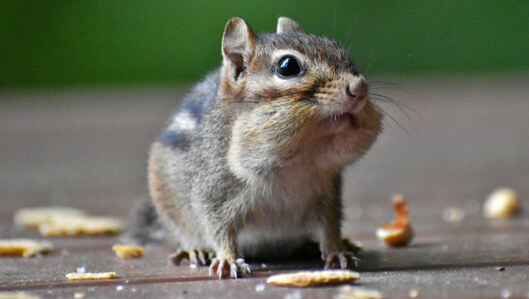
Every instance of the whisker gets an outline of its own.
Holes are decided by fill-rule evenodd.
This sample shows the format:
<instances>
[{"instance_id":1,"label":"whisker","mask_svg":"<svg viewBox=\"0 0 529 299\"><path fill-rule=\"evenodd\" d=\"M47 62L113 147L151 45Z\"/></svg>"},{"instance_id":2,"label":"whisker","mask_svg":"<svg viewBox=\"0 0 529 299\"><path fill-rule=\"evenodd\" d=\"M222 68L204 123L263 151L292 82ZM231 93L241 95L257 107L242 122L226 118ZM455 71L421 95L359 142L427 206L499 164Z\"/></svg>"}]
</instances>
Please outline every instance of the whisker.
<instances>
[{"instance_id":1,"label":"whisker","mask_svg":"<svg viewBox=\"0 0 529 299\"><path fill-rule=\"evenodd\" d=\"M406 109L408 109L413 112L417 115L420 116L417 112L408 106L397 101L391 101L387 99L380 99L374 98L373 101L380 100L382 100L390 103L397 107L406 117L411 124L415 133L418 135L418 131L414 121L413 119L407 111ZM404 107L404 108L402 107L403 105Z\"/></svg>"},{"instance_id":2,"label":"whisker","mask_svg":"<svg viewBox=\"0 0 529 299\"><path fill-rule=\"evenodd\" d=\"M410 115L407 110L411 111L412 112L416 115L420 117L420 114L415 110L409 106L393 98L377 94L374 94L374 98L371 100L375 101L378 100L382 100L390 103L397 107L406 117L411 124L415 133L418 135L418 131L414 121L413 119Z\"/></svg>"},{"instance_id":3,"label":"whisker","mask_svg":"<svg viewBox=\"0 0 529 299\"><path fill-rule=\"evenodd\" d=\"M369 93L370 97L374 97L375 99L384 100L393 104L399 108L402 112L408 114L404 110L403 108L407 109L416 114L419 115L419 113L411 107L408 105L394 98L375 93Z\"/></svg>"},{"instance_id":4,"label":"whisker","mask_svg":"<svg viewBox=\"0 0 529 299\"><path fill-rule=\"evenodd\" d=\"M368 82L369 86L376 87L385 87L390 88L403 89L401 86L395 83L389 81L379 80L375 80L369 79Z\"/></svg>"},{"instance_id":5,"label":"whisker","mask_svg":"<svg viewBox=\"0 0 529 299\"><path fill-rule=\"evenodd\" d=\"M388 117L395 123L411 138L413 138L413 136L405 129L403 125L402 125L390 114L382 109L380 109L381 113ZM415 125L414 127L416 134L417 132Z\"/></svg>"}]
</instances>

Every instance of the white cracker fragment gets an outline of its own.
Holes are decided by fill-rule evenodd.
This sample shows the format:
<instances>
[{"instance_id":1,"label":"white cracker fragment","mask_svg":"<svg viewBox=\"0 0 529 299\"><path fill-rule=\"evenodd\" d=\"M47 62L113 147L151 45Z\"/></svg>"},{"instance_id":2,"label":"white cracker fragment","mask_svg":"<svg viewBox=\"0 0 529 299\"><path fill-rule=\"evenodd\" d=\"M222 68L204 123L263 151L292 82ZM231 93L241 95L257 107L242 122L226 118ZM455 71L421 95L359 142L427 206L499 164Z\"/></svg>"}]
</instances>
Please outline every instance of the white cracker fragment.
<instances>
[{"instance_id":1,"label":"white cracker fragment","mask_svg":"<svg viewBox=\"0 0 529 299\"><path fill-rule=\"evenodd\" d=\"M70 273L66 274L66 278L69 280L80 280L99 279L108 279L116 277L116 273L114 272L101 272L99 273Z\"/></svg>"},{"instance_id":2,"label":"white cracker fragment","mask_svg":"<svg viewBox=\"0 0 529 299\"><path fill-rule=\"evenodd\" d=\"M345 286L340 288L340 292L338 296L335 298L340 299L382 299L383 297L382 293L376 290L373 290L362 288L347 286Z\"/></svg>"},{"instance_id":3,"label":"white cracker fragment","mask_svg":"<svg viewBox=\"0 0 529 299\"><path fill-rule=\"evenodd\" d=\"M8 292L4 293L0 293L0 299L40 299L40 297L23 292Z\"/></svg>"},{"instance_id":4,"label":"white cracker fragment","mask_svg":"<svg viewBox=\"0 0 529 299\"><path fill-rule=\"evenodd\" d=\"M330 284L337 284L349 282L359 278L359 274L360 273L346 270L325 270L321 271L305 271L293 273L282 274L270 276L267 280L268 283L285 286L303 287Z\"/></svg>"},{"instance_id":5,"label":"white cracker fragment","mask_svg":"<svg viewBox=\"0 0 529 299\"><path fill-rule=\"evenodd\" d=\"M74 293L74 298L77 299L83 299L85 297L85 293L81 292L78 292Z\"/></svg>"},{"instance_id":6,"label":"white cracker fragment","mask_svg":"<svg viewBox=\"0 0 529 299\"><path fill-rule=\"evenodd\" d=\"M15 255L22 256L26 258L35 256L39 253L49 252L53 247L52 243L45 241L39 241L28 239L8 239L4 240L0 240L0 256L4 255L11 256Z\"/></svg>"},{"instance_id":7,"label":"white cracker fragment","mask_svg":"<svg viewBox=\"0 0 529 299\"><path fill-rule=\"evenodd\" d=\"M520 204L518 195L516 191L510 188L500 188L495 190L490 194L485 202L483 212L486 217L491 218L507 218L511 217L515 215L519 212L520 208Z\"/></svg>"},{"instance_id":8,"label":"white cracker fragment","mask_svg":"<svg viewBox=\"0 0 529 299\"><path fill-rule=\"evenodd\" d=\"M123 225L120 220L114 218L108 217L78 216L68 216L62 217L52 217L46 222L39 225L39 231L42 236L50 237L53 236L67 236L90 235L113 234L117 234L123 232Z\"/></svg>"},{"instance_id":9,"label":"white cracker fragment","mask_svg":"<svg viewBox=\"0 0 529 299\"><path fill-rule=\"evenodd\" d=\"M410 290L408 294L409 294L410 298L418 298L420 295L419 291L417 289L413 289L411 290Z\"/></svg>"},{"instance_id":10,"label":"white cracker fragment","mask_svg":"<svg viewBox=\"0 0 529 299\"><path fill-rule=\"evenodd\" d=\"M51 206L47 207L42 207L26 208L18 210L15 214L14 219L14 223L28 227L37 227L41 224L47 222L51 218L55 217L70 216L82 216L86 215L86 212L82 210L73 208L58 206Z\"/></svg>"},{"instance_id":11,"label":"white cracker fragment","mask_svg":"<svg viewBox=\"0 0 529 299\"><path fill-rule=\"evenodd\" d=\"M133 246L135 245L130 245L115 244L112 248L115 253L119 258L126 259L135 258L139 258L143 256L144 248L145 247Z\"/></svg>"}]
</instances>

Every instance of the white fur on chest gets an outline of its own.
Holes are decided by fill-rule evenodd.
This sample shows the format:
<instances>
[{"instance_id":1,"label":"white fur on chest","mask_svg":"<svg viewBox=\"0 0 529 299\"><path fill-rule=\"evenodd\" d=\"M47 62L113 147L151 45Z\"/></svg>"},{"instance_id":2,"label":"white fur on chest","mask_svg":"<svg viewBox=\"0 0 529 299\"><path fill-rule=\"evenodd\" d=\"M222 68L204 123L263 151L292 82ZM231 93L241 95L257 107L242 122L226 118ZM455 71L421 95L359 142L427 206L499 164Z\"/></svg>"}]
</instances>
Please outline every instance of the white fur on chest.
<instances>
[{"instance_id":1,"label":"white fur on chest","mask_svg":"<svg viewBox=\"0 0 529 299\"><path fill-rule=\"evenodd\" d=\"M262 181L257 185L251 185L238 195L248 204L247 214L243 221L239 233L239 246L258 246L263 244L272 246L284 243L290 243L297 246L296 242L316 238L320 231L321 210L320 206L322 198L332 192L332 182L321 178L316 178L309 172L302 172L291 170L285 170L268 180Z\"/></svg>"}]
</instances>

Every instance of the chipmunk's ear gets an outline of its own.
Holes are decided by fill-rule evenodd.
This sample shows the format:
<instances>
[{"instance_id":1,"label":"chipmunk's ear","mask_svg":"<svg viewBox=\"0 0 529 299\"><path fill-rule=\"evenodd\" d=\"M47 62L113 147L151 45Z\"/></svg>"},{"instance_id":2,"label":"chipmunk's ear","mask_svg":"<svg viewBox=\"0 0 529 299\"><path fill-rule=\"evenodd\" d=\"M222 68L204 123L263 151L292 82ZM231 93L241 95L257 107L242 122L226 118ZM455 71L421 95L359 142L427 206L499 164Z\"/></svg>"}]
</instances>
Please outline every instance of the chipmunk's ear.
<instances>
[{"instance_id":1,"label":"chipmunk's ear","mask_svg":"<svg viewBox=\"0 0 529 299\"><path fill-rule=\"evenodd\" d=\"M254 52L256 44L256 37L251 28L246 23L244 20L238 17L234 17L228 21L227 25L226 25L222 41L223 65L228 68L234 81L237 81L241 73L245 70L250 59Z\"/></svg>"},{"instance_id":2,"label":"chipmunk's ear","mask_svg":"<svg viewBox=\"0 0 529 299\"><path fill-rule=\"evenodd\" d=\"M285 17L281 17L278 19L277 32L278 34L283 33L305 33L304 29L296 22L293 20L289 18Z\"/></svg>"}]
</instances>

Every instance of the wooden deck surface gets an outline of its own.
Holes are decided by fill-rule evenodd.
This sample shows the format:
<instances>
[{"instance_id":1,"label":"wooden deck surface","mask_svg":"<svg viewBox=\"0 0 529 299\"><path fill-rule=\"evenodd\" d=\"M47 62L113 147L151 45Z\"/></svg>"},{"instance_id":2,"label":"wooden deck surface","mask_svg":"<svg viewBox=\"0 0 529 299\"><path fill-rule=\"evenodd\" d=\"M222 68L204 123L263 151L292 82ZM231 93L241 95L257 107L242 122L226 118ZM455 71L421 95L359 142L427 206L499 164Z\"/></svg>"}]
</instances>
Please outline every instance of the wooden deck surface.
<instances>
[{"instance_id":1,"label":"wooden deck surface","mask_svg":"<svg viewBox=\"0 0 529 299\"><path fill-rule=\"evenodd\" d=\"M380 291L388 298L409 298L409 290L417 290L422 298L529 298L529 139L529 77L522 78L398 81L396 87L380 86L372 91L397 99L405 105L408 116L390 103L379 103L391 117L385 117L385 130L368 155L347 171L345 182L346 219L343 230L347 237L362 244L360 270L361 278L352 285ZM147 196L145 167L148 147L182 97L182 90L89 90L0 92L0 238L41 238L34 230L14 226L13 215L18 208L35 206L62 205L81 208L93 214L115 216L127 221L133 205ZM73 298L77 291L90 298L331 298L339 293L339 286L298 289L263 285L269 275L296 269L319 269L324 265L319 260L301 260L251 264L253 273L238 280L219 280L208 277L207 269L171 265L166 260L172 249L167 246L149 246L143 258L135 260L119 260L110 247L119 241L117 236L98 237L52 238L56 250L49 254L34 258L0 257L0 293L22 291L45 298ZM410 247L388 248L377 240L374 233L377 227L392 220L391 195L399 192L407 199L416 236ZM482 216L483 201L491 191L502 186L512 187L519 192L524 210L518 217L506 220L489 220ZM64 274L75 271L84 266L88 272L116 271L118 279L95 281L67 281ZM447 208L460 208L465 214L461 221L452 222L442 219Z\"/></svg>"}]
</instances>

